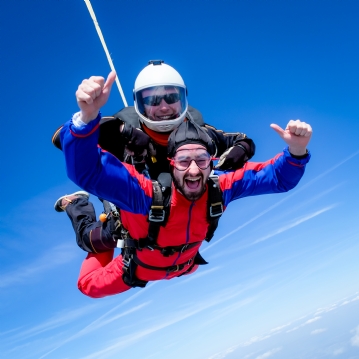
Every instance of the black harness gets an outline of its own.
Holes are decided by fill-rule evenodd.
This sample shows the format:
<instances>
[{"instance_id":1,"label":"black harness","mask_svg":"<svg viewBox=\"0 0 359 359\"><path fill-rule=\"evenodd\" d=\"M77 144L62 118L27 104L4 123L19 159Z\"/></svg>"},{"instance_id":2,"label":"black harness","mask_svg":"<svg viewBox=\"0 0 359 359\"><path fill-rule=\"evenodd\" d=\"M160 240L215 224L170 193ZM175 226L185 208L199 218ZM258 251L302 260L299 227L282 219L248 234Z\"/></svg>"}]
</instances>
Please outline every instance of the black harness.
<instances>
[{"instance_id":1,"label":"black harness","mask_svg":"<svg viewBox=\"0 0 359 359\"><path fill-rule=\"evenodd\" d=\"M188 270L178 276L180 276L191 271L194 265L203 265L207 263L198 252L195 256L186 262L177 265L165 267L158 267L149 265L141 261L137 256L137 252L147 248L151 250L159 250L163 256L167 257L176 253L182 253L189 249L198 246L199 242L190 243L178 246L161 247L157 245L157 239L161 225L164 227L169 216L171 193L171 178L169 173L163 173L159 176L158 181L152 180L153 190L153 199L148 218L149 226L147 237L135 240L130 237L129 232L123 227L118 216L115 223L116 229L113 234L119 239L118 246L122 248L123 264L123 279L126 284L132 287L145 287L147 282L138 279L135 275L135 271L138 266L157 271L165 271L169 273L181 271L189 264ZM218 176L210 176L207 183L208 187L207 220L209 224L205 239L208 243L211 240L218 225L218 222L223 212L223 202Z\"/></svg>"}]
</instances>

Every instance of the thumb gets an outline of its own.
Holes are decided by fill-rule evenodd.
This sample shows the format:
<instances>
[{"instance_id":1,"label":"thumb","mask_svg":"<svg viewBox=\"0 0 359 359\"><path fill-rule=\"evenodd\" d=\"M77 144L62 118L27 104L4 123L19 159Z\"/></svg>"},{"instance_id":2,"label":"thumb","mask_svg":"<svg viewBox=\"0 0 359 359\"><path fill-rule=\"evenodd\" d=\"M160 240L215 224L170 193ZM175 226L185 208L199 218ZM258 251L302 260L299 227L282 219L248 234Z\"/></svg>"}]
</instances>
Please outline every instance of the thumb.
<instances>
[{"instance_id":1,"label":"thumb","mask_svg":"<svg viewBox=\"0 0 359 359\"><path fill-rule=\"evenodd\" d=\"M285 131L278 125L276 124L271 124L270 126L274 131L278 133L278 135L282 138L284 138Z\"/></svg>"},{"instance_id":2,"label":"thumb","mask_svg":"<svg viewBox=\"0 0 359 359\"><path fill-rule=\"evenodd\" d=\"M108 76L104 85L103 89L103 93L110 93L111 91L112 86L116 79L116 75L117 76L115 71L111 71Z\"/></svg>"}]
</instances>

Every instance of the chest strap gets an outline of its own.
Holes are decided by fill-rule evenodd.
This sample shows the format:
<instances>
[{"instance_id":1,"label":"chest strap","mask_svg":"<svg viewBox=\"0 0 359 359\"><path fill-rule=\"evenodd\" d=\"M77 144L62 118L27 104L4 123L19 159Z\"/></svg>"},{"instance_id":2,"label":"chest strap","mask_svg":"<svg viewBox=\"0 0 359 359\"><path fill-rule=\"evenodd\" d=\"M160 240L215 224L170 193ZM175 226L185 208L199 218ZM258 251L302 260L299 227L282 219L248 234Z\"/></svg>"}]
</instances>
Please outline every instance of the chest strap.
<instances>
[{"instance_id":1,"label":"chest strap","mask_svg":"<svg viewBox=\"0 0 359 359\"><path fill-rule=\"evenodd\" d=\"M152 270L161 271L165 271L169 273L173 272L177 272L182 270L193 262L194 258L189 259L189 260L184 263L179 264L165 267L158 267L149 265L143 262L138 258L136 254L135 254L132 259L138 265L144 268Z\"/></svg>"},{"instance_id":2,"label":"chest strap","mask_svg":"<svg viewBox=\"0 0 359 359\"><path fill-rule=\"evenodd\" d=\"M155 247L161 225L164 226L169 214L170 204L170 195L167 195L167 199L166 201L163 192L165 193L167 187L163 187L156 181L152 181L153 187L153 199L151 208L149 214L149 229L147 238L140 239L140 248L148 247L150 249ZM215 230L217 229L219 220L223 212L223 201L222 194L219 183L219 177L216 175L211 175L208 179L207 183L208 191L207 214L208 228L205 239L208 243L213 238Z\"/></svg>"},{"instance_id":3,"label":"chest strap","mask_svg":"<svg viewBox=\"0 0 359 359\"><path fill-rule=\"evenodd\" d=\"M207 220L209 224L205 239L208 243L212 238L216 229L217 229L219 220L223 213L223 200L222 195L219 184L219 177L216 175L211 175L207 181L208 185L208 197L207 216Z\"/></svg>"},{"instance_id":4,"label":"chest strap","mask_svg":"<svg viewBox=\"0 0 359 359\"><path fill-rule=\"evenodd\" d=\"M146 245L147 241L142 242L143 240L144 239L135 240L129 237L127 237L124 241L124 246L127 247L131 248L135 248L138 250L142 250L143 248L147 248L151 250L159 250L164 257L167 257L176 253L182 253L186 251L199 245L202 242L195 242L177 246L170 246L162 247L155 244L150 247Z\"/></svg>"},{"instance_id":5,"label":"chest strap","mask_svg":"<svg viewBox=\"0 0 359 359\"><path fill-rule=\"evenodd\" d=\"M166 217L164 198L162 191L162 187L156 180L152 180L153 189L153 193L152 204L149 213L148 219L149 223L148 236L141 240L142 245L146 246L151 247L156 244L157 239L161 225L164 225Z\"/></svg>"}]
</instances>

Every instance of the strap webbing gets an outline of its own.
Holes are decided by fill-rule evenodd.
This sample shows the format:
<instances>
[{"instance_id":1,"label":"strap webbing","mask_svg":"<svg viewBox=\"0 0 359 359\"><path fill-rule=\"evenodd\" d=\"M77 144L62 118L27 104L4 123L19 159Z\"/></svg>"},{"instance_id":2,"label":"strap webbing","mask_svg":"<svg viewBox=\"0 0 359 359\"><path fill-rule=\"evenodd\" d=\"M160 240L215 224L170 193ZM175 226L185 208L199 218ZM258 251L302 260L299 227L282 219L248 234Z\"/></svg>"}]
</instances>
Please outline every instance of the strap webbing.
<instances>
[{"instance_id":1,"label":"strap webbing","mask_svg":"<svg viewBox=\"0 0 359 359\"><path fill-rule=\"evenodd\" d=\"M156 243L160 228L160 226L164 223L165 219L164 201L162 193L162 189L158 182L152 179L153 191L153 198L151 207L148 218L149 222L148 238L148 242L147 246L155 245Z\"/></svg>"},{"instance_id":2,"label":"strap webbing","mask_svg":"<svg viewBox=\"0 0 359 359\"><path fill-rule=\"evenodd\" d=\"M211 175L208 180L208 199L207 218L209 225L205 240L208 242L213 238L214 233L218 226L218 222L220 218L223 213L223 200L222 195L219 184L219 177L215 175Z\"/></svg>"},{"instance_id":3,"label":"strap webbing","mask_svg":"<svg viewBox=\"0 0 359 359\"><path fill-rule=\"evenodd\" d=\"M132 258L135 263L140 266L147 269L159 271L174 272L180 271L186 267L187 266L191 264L194 259L194 258L189 259L187 262L176 265L165 267L157 267L149 265L143 262L135 255Z\"/></svg>"}]
</instances>

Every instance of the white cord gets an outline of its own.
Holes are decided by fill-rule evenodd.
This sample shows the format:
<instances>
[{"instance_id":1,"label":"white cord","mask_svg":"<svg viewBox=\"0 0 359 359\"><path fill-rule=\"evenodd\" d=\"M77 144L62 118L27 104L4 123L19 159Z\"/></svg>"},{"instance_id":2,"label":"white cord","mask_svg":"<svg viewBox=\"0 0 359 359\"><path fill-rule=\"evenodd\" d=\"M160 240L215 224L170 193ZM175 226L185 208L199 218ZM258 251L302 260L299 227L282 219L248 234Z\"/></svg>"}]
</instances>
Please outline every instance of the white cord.
<instances>
[{"instance_id":1,"label":"white cord","mask_svg":"<svg viewBox=\"0 0 359 359\"><path fill-rule=\"evenodd\" d=\"M90 1L91 0L84 0L93 21L99 37L107 57L110 67L113 71L116 71L106 45L105 41L98 23ZM118 76L116 76L116 83L125 106L126 108L128 105L122 89L121 85L119 81Z\"/></svg>"}]
</instances>

